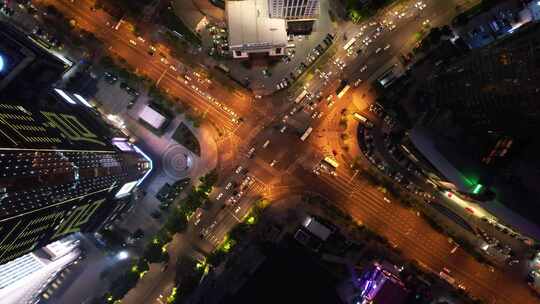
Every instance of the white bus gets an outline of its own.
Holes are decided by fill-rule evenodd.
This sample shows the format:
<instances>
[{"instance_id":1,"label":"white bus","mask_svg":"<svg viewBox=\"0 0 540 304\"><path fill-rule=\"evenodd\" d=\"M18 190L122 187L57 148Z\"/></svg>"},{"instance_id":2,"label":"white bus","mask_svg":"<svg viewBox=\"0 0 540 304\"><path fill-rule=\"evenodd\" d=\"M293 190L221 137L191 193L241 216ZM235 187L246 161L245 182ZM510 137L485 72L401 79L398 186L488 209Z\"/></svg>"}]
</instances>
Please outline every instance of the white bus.
<instances>
[{"instance_id":1,"label":"white bus","mask_svg":"<svg viewBox=\"0 0 540 304\"><path fill-rule=\"evenodd\" d=\"M346 92L351 88L349 87L351 86L347 85L345 86L338 92L337 96L338 98L342 98Z\"/></svg>"},{"instance_id":2,"label":"white bus","mask_svg":"<svg viewBox=\"0 0 540 304\"><path fill-rule=\"evenodd\" d=\"M369 120L367 118L363 116L358 113L355 113L353 114L354 118L355 118L363 123L365 123Z\"/></svg>"},{"instance_id":3,"label":"white bus","mask_svg":"<svg viewBox=\"0 0 540 304\"><path fill-rule=\"evenodd\" d=\"M294 101L296 103L300 103L304 97L308 94L308 91L307 90L303 90L300 94Z\"/></svg>"},{"instance_id":4,"label":"white bus","mask_svg":"<svg viewBox=\"0 0 540 304\"><path fill-rule=\"evenodd\" d=\"M301 139L300 137L301 141L305 141L309 136L313 130L312 126L311 128L310 126L304 133L301 137Z\"/></svg>"},{"instance_id":5,"label":"white bus","mask_svg":"<svg viewBox=\"0 0 540 304\"><path fill-rule=\"evenodd\" d=\"M348 50L357 40L357 39L353 37L353 38L348 41L344 46L343 48L344 50Z\"/></svg>"},{"instance_id":6,"label":"white bus","mask_svg":"<svg viewBox=\"0 0 540 304\"><path fill-rule=\"evenodd\" d=\"M353 115L355 119L359 120L362 124L364 124L366 127L371 128L373 125L367 118L363 116L358 113L355 112Z\"/></svg>"},{"instance_id":7,"label":"white bus","mask_svg":"<svg viewBox=\"0 0 540 304\"><path fill-rule=\"evenodd\" d=\"M329 156L328 156L323 159L324 161L325 162L331 166L335 169L337 169L339 165L339 164L335 159Z\"/></svg>"}]
</instances>

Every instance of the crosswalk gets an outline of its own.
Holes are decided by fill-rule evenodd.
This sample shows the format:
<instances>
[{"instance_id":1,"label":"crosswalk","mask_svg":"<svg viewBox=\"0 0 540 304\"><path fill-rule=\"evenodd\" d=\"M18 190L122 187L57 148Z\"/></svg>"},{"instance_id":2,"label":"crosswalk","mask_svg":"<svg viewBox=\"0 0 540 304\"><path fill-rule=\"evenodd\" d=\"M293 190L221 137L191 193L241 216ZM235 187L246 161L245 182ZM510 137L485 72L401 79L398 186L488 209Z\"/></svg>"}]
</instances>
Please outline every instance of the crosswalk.
<instances>
[{"instance_id":1,"label":"crosswalk","mask_svg":"<svg viewBox=\"0 0 540 304\"><path fill-rule=\"evenodd\" d=\"M231 229L237 224L241 222L243 218L247 215L253 203L254 203L260 198L264 196L263 194L267 192L267 186L256 179L255 182L244 191L245 193L242 199L240 199L238 203L225 207L216 218L216 223L205 237L210 243L216 247L222 243L229 231Z\"/></svg>"},{"instance_id":2,"label":"crosswalk","mask_svg":"<svg viewBox=\"0 0 540 304\"><path fill-rule=\"evenodd\" d=\"M453 244L449 243L444 235L436 232L422 219L416 216L414 212L394 203L388 203L383 200L384 195L363 182L350 180L350 175L340 174L336 177L322 174L313 178L318 188L318 192L325 192L335 205L379 234L386 237L392 246L398 248L408 257L416 260L431 270L440 270L444 267L452 269L452 273L458 282L462 283L476 294L485 296L498 293L498 288L504 286L505 277L501 272L494 274L486 267L478 263L470 256L461 249L451 255ZM511 295L505 295L508 300ZM513 289L511 293L517 293Z\"/></svg>"}]
</instances>

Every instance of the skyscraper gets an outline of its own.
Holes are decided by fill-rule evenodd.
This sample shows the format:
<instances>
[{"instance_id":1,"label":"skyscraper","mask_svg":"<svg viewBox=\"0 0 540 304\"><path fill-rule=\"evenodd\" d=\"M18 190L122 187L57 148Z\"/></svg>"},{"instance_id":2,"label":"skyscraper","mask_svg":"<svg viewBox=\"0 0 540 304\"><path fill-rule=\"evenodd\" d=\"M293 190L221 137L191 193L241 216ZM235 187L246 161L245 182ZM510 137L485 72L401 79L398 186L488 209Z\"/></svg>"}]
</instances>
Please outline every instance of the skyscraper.
<instances>
[{"instance_id":1,"label":"skyscraper","mask_svg":"<svg viewBox=\"0 0 540 304\"><path fill-rule=\"evenodd\" d=\"M269 4L269 10L271 18L281 18L291 20L296 20L301 19L308 20L317 18L319 13L319 0L268 0Z\"/></svg>"},{"instance_id":2,"label":"skyscraper","mask_svg":"<svg viewBox=\"0 0 540 304\"><path fill-rule=\"evenodd\" d=\"M38 45L30 39L35 39L30 35L25 35L9 25L0 22L0 97L7 99L17 96L18 99L28 101L35 99L46 91L50 90L51 85L60 79L61 75L69 68L69 62L65 59L59 56L54 56Z\"/></svg>"},{"instance_id":3,"label":"skyscraper","mask_svg":"<svg viewBox=\"0 0 540 304\"><path fill-rule=\"evenodd\" d=\"M65 69L64 63L35 47L24 35L2 24L0 28L0 36L10 38L0 40L1 50L8 50L4 56L2 78L4 86L0 87L0 265L71 233L92 231L98 227L118 208L117 200L124 198L138 185L151 169L151 161L134 146L115 134L114 129L104 123L97 113L64 91L47 87L54 83ZM40 81L36 81L35 91L31 86L31 74L35 72L36 63L39 67Z\"/></svg>"},{"instance_id":4,"label":"skyscraper","mask_svg":"<svg viewBox=\"0 0 540 304\"><path fill-rule=\"evenodd\" d=\"M471 128L472 133L496 134L520 138L532 135L529 131L540 127L540 89L538 85L540 78L539 52L540 42L538 35L540 31L540 26L532 25L524 27L521 31L481 49L477 50L445 67L443 72L426 86L429 93L429 98L438 108L451 111L454 119Z\"/></svg>"}]
</instances>

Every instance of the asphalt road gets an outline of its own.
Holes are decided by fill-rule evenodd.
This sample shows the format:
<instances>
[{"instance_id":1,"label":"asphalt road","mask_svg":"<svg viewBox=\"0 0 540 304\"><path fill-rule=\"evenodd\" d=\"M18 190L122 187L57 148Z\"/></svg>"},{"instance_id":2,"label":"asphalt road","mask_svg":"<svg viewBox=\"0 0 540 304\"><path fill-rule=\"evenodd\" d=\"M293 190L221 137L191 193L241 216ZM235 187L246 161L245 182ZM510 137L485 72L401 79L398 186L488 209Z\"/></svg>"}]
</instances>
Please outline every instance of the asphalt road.
<instances>
[{"instance_id":1,"label":"asphalt road","mask_svg":"<svg viewBox=\"0 0 540 304\"><path fill-rule=\"evenodd\" d=\"M329 109L324 106L316 110L325 112L320 121L310 123L314 128L313 135L305 142L300 141L292 126L282 134L276 126L282 125L281 118L294 106L285 104L282 95L276 96L273 100L253 101L246 97L246 102L238 105L226 90L220 90L216 97L227 102L231 99L230 106L236 114L246 119L239 129L236 123L231 122L231 114L207 101L175 77L162 62L131 42L135 38L128 29L121 28L117 31L110 27L102 13L96 14L90 12L89 1L78 1L76 5L66 0L51 0L60 10L75 17L79 25L93 32L131 65L158 81L161 77L160 86L194 106L207 111L210 120L224 130L237 133L234 139L223 141L220 147L221 151L233 150L235 155L220 163L220 182L213 193L213 197L221 193L232 176L237 165L241 163L250 168L250 175L255 176L260 184L255 190L275 199L299 192L308 191L321 193L357 220L389 239L391 243L401 249L406 257L417 260L421 266L437 273L444 267L451 270L451 274L473 295L490 303L536 303L522 279L497 270L493 272L459 249L454 254L449 253L454 246L448 242L447 237L435 231L422 219L412 212L394 203L385 203L383 195L364 181L354 178L354 173L347 169L347 161L353 158L339 145L339 111L353 102L350 92ZM426 18L433 24L445 24L454 13L456 4L468 1L430 1L427 8L417 17L413 15L406 17L393 32L383 34L376 40L357 58L347 57L342 47L345 42L341 37L343 32L336 34L337 56L348 63L343 72L332 63L319 68L322 72L335 71L334 76L350 79L361 77L369 79L395 55L402 52L413 43L412 37ZM221 217L220 224L216 224L207 238L219 239L236 221L224 218L232 216L229 208L213 212L197 227L202 230ZM343 165L338 168L337 178L326 174L317 176L311 173L310 167L327 154L336 151L337 161ZM338 77L333 77L325 84L321 81L310 84L310 88L321 88L323 97L331 94L337 85ZM143 299L151 299L170 285L170 280L157 280L149 283L152 291ZM360 26L347 23L341 29L350 35L356 33ZM260 110L257 102L276 103L275 111ZM255 157L250 160L241 155L252 147L256 147ZM391 48L375 56L371 53L377 48L391 44ZM360 86L355 96L361 95L362 90L367 90L367 86ZM357 70L364 65L369 66L364 73ZM267 148L261 147L267 139L271 142ZM255 193L246 196L255 197Z\"/></svg>"}]
</instances>

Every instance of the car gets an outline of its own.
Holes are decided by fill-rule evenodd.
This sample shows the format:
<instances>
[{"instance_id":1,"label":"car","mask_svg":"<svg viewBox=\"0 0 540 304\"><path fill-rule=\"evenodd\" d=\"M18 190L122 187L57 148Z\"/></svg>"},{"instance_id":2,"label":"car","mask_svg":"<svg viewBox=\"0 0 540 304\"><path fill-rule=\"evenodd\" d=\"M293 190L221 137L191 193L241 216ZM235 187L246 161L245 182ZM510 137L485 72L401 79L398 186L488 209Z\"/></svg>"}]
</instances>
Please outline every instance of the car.
<instances>
[{"instance_id":1,"label":"car","mask_svg":"<svg viewBox=\"0 0 540 304\"><path fill-rule=\"evenodd\" d=\"M314 112L311 117L312 119L316 119L319 113L320 112Z\"/></svg>"},{"instance_id":2,"label":"car","mask_svg":"<svg viewBox=\"0 0 540 304\"><path fill-rule=\"evenodd\" d=\"M153 212L152 210L151 216L152 218L157 219L161 218L162 214L158 210L154 210Z\"/></svg>"},{"instance_id":3,"label":"car","mask_svg":"<svg viewBox=\"0 0 540 304\"><path fill-rule=\"evenodd\" d=\"M136 41L130 39L129 42L131 44L135 46L137 46L137 45Z\"/></svg>"},{"instance_id":4,"label":"car","mask_svg":"<svg viewBox=\"0 0 540 304\"><path fill-rule=\"evenodd\" d=\"M363 80L359 78L354 82L354 86L357 87L361 84Z\"/></svg>"},{"instance_id":5,"label":"car","mask_svg":"<svg viewBox=\"0 0 540 304\"><path fill-rule=\"evenodd\" d=\"M107 72L104 73L104 78L107 83L112 84L114 84L117 80L118 82L118 77L115 75L111 73Z\"/></svg>"},{"instance_id":6,"label":"car","mask_svg":"<svg viewBox=\"0 0 540 304\"><path fill-rule=\"evenodd\" d=\"M331 102L333 98L333 95L329 95L329 97L328 95L326 99L329 104L330 100Z\"/></svg>"},{"instance_id":7,"label":"car","mask_svg":"<svg viewBox=\"0 0 540 304\"><path fill-rule=\"evenodd\" d=\"M235 171L236 174L240 174L242 171L243 168L240 164L240 167L239 165Z\"/></svg>"},{"instance_id":8,"label":"car","mask_svg":"<svg viewBox=\"0 0 540 304\"><path fill-rule=\"evenodd\" d=\"M237 213L241 210L241 206L237 206L234 211L236 213Z\"/></svg>"},{"instance_id":9,"label":"car","mask_svg":"<svg viewBox=\"0 0 540 304\"><path fill-rule=\"evenodd\" d=\"M252 158L254 154L255 150L255 147L252 147L248 152L248 158Z\"/></svg>"},{"instance_id":10,"label":"car","mask_svg":"<svg viewBox=\"0 0 540 304\"><path fill-rule=\"evenodd\" d=\"M297 107L293 107L289 113L290 115L294 115L297 111L299 109Z\"/></svg>"},{"instance_id":11,"label":"car","mask_svg":"<svg viewBox=\"0 0 540 304\"><path fill-rule=\"evenodd\" d=\"M270 162L270 167L274 167L277 162L277 160L272 160L271 164Z\"/></svg>"},{"instance_id":12,"label":"car","mask_svg":"<svg viewBox=\"0 0 540 304\"><path fill-rule=\"evenodd\" d=\"M287 125L285 125L280 129L280 133L284 133L287 127Z\"/></svg>"},{"instance_id":13,"label":"car","mask_svg":"<svg viewBox=\"0 0 540 304\"><path fill-rule=\"evenodd\" d=\"M288 120L289 116L290 115L285 115L282 120L283 124L284 123Z\"/></svg>"},{"instance_id":14,"label":"car","mask_svg":"<svg viewBox=\"0 0 540 304\"><path fill-rule=\"evenodd\" d=\"M383 49L379 47L379 49L378 47L375 51L375 54L377 54L381 52L382 50Z\"/></svg>"},{"instance_id":15,"label":"car","mask_svg":"<svg viewBox=\"0 0 540 304\"><path fill-rule=\"evenodd\" d=\"M367 69L367 65L364 65L360 70L360 72L365 72Z\"/></svg>"},{"instance_id":16,"label":"car","mask_svg":"<svg viewBox=\"0 0 540 304\"><path fill-rule=\"evenodd\" d=\"M232 187L232 182L230 182L226 185L225 189L228 190Z\"/></svg>"},{"instance_id":17,"label":"car","mask_svg":"<svg viewBox=\"0 0 540 304\"><path fill-rule=\"evenodd\" d=\"M221 193L218 194L216 198L216 200L220 200L223 196L224 195L222 191Z\"/></svg>"},{"instance_id":18,"label":"car","mask_svg":"<svg viewBox=\"0 0 540 304\"><path fill-rule=\"evenodd\" d=\"M194 225L196 226L200 223L202 214L203 213L203 209L201 208L197 208L192 217L193 217L194 221Z\"/></svg>"},{"instance_id":19,"label":"car","mask_svg":"<svg viewBox=\"0 0 540 304\"><path fill-rule=\"evenodd\" d=\"M386 51L387 50L392 46L389 44L388 44L382 49Z\"/></svg>"},{"instance_id":20,"label":"car","mask_svg":"<svg viewBox=\"0 0 540 304\"><path fill-rule=\"evenodd\" d=\"M145 235L143 230L139 228L137 230L133 232L131 237L135 240L142 239L144 236Z\"/></svg>"},{"instance_id":21,"label":"car","mask_svg":"<svg viewBox=\"0 0 540 304\"><path fill-rule=\"evenodd\" d=\"M262 147L265 148L267 148L270 142L270 140L266 140Z\"/></svg>"}]
</instances>

